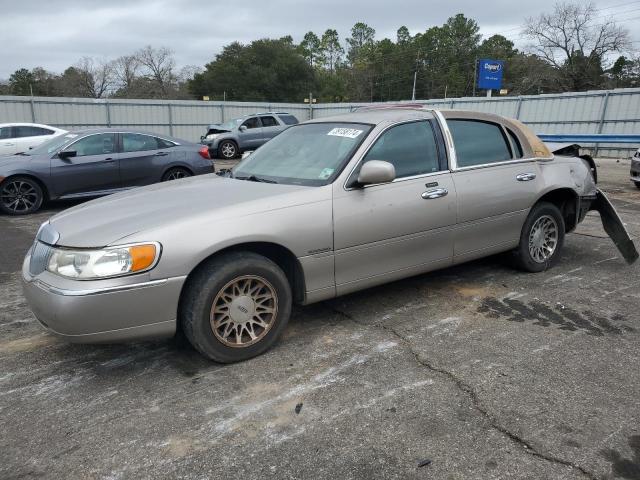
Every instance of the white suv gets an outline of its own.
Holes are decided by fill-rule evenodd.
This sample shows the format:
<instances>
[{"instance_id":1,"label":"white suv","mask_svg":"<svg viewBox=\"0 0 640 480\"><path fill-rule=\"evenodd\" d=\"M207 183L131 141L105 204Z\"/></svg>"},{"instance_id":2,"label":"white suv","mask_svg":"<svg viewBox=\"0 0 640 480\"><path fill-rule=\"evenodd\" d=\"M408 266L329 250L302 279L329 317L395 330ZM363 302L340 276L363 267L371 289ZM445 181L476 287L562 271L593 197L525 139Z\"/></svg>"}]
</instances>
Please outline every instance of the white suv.
<instances>
[{"instance_id":1,"label":"white suv","mask_svg":"<svg viewBox=\"0 0 640 480\"><path fill-rule=\"evenodd\" d=\"M67 133L67 131L46 125L27 123L8 123L4 124L0 124L0 156L12 155L26 151L56 136Z\"/></svg>"}]
</instances>

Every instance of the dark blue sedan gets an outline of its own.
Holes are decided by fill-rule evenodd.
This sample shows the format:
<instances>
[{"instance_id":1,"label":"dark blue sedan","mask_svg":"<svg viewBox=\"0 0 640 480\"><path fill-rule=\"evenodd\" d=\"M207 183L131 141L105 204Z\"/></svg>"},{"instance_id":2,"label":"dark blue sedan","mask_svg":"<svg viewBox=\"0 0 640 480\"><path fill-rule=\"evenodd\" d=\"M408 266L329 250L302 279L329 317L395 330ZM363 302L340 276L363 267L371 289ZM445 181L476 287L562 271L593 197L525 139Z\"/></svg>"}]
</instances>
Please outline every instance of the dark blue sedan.
<instances>
[{"instance_id":1,"label":"dark blue sedan","mask_svg":"<svg viewBox=\"0 0 640 480\"><path fill-rule=\"evenodd\" d=\"M139 131L120 129L95 129L71 132L57 137L25 153L0 159L0 211L13 215L29 214L37 211L45 200L65 199L101 196L144 185L214 172L214 165L209 156L207 147L175 138Z\"/></svg>"}]
</instances>

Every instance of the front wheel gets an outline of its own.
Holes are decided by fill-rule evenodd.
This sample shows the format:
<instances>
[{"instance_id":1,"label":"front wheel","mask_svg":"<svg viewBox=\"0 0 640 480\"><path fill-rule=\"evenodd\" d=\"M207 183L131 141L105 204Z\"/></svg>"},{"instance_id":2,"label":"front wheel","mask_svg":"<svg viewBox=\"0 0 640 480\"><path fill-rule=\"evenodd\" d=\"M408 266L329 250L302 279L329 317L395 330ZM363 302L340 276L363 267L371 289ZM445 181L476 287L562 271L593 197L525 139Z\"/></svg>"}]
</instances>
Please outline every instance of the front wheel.
<instances>
[{"instance_id":1,"label":"front wheel","mask_svg":"<svg viewBox=\"0 0 640 480\"><path fill-rule=\"evenodd\" d=\"M23 215L36 212L41 206L43 202L43 193L42 189L38 183L30 178L17 176L7 179L0 184L0 210L9 215Z\"/></svg>"},{"instance_id":2,"label":"front wheel","mask_svg":"<svg viewBox=\"0 0 640 480\"><path fill-rule=\"evenodd\" d=\"M263 256L250 252L233 252L214 258L196 271L185 286L179 309L180 322L186 337L195 348L206 357L221 363L230 363L246 360L262 353L275 344L288 322L291 313L292 297L290 285L285 274L275 263Z\"/></svg>"},{"instance_id":3,"label":"front wheel","mask_svg":"<svg viewBox=\"0 0 640 480\"><path fill-rule=\"evenodd\" d=\"M522 229L519 246L514 252L516 265L523 270L530 272L538 272L546 270L552 266L557 260L564 241L565 231L565 223L560 211L553 203L541 202L534 206L528 216Z\"/></svg>"},{"instance_id":4,"label":"front wheel","mask_svg":"<svg viewBox=\"0 0 640 480\"><path fill-rule=\"evenodd\" d=\"M634 181L635 186L639 189L640 189L640 182L638 181Z\"/></svg>"},{"instance_id":5,"label":"front wheel","mask_svg":"<svg viewBox=\"0 0 640 480\"><path fill-rule=\"evenodd\" d=\"M221 142L218 148L219 153L222 158L229 160L236 158L238 154L238 149L234 141L226 140Z\"/></svg>"}]
</instances>

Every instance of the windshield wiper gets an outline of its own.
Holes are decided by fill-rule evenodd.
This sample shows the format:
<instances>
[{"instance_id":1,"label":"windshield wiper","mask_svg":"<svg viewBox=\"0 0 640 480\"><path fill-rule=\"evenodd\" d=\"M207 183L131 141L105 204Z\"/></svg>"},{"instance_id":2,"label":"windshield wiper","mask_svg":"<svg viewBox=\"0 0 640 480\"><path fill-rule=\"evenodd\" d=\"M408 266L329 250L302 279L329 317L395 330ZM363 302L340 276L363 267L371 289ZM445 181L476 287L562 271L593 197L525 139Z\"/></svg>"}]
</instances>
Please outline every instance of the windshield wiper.
<instances>
[{"instance_id":1,"label":"windshield wiper","mask_svg":"<svg viewBox=\"0 0 640 480\"><path fill-rule=\"evenodd\" d=\"M267 183L276 184L279 182L261 177L257 177L256 175L250 175L248 176L234 176L233 178L241 180L246 180L256 182Z\"/></svg>"}]
</instances>

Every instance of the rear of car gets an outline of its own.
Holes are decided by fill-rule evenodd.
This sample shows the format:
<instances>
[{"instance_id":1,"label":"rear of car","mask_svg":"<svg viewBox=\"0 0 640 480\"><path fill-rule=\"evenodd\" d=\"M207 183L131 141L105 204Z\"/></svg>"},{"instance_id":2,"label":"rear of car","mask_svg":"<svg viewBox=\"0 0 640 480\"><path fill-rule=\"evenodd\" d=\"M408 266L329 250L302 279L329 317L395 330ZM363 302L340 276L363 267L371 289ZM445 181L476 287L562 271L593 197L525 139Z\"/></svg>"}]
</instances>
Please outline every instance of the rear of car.
<instances>
[{"instance_id":1,"label":"rear of car","mask_svg":"<svg viewBox=\"0 0 640 480\"><path fill-rule=\"evenodd\" d=\"M640 148L634 153L631 159L630 176L631 181L633 181L636 187L640 189Z\"/></svg>"},{"instance_id":2,"label":"rear of car","mask_svg":"<svg viewBox=\"0 0 640 480\"><path fill-rule=\"evenodd\" d=\"M25 123L15 123L13 124L0 124L0 156L14 155L19 153L26 152L42 143L62 134L67 133L66 131L58 128L46 125Z\"/></svg>"}]
</instances>

